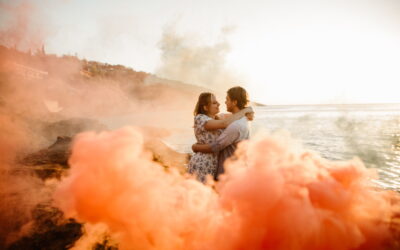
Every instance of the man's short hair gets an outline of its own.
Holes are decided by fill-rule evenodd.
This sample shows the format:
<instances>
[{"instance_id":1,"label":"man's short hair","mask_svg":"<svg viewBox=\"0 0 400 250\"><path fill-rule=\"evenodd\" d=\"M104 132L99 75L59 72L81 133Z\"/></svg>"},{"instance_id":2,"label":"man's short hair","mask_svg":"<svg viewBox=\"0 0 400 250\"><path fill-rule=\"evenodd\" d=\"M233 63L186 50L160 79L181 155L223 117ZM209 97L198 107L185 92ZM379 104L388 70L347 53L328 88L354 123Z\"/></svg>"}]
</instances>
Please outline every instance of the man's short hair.
<instances>
[{"instance_id":1,"label":"man's short hair","mask_svg":"<svg viewBox=\"0 0 400 250\"><path fill-rule=\"evenodd\" d=\"M237 102L237 106L240 110L241 109L245 108L249 101L248 98L248 94L245 89L239 86L235 86L237 87L233 87L228 90L227 93L229 97L232 101L236 100Z\"/></svg>"}]
</instances>

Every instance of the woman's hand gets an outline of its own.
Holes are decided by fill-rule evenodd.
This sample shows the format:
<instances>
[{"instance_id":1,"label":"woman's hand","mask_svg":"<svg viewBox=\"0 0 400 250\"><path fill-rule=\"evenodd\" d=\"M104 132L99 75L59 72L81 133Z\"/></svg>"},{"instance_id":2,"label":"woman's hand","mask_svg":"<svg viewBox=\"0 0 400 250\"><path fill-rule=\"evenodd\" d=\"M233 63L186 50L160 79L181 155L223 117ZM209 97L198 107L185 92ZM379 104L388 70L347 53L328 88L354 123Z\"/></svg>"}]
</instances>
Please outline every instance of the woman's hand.
<instances>
[{"instance_id":1,"label":"woman's hand","mask_svg":"<svg viewBox=\"0 0 400 250\"><path fill-rule=\"evenodd\" d=\"M192 151L196 153L197 152L199 152L197 150L197 146L201 144L195 143L197 144L193 144L192 147Z\"/></svg>"},{"instance_id":2,"label":"woman's hand","mask_svg":"<svg viewBox=\"0 0 400 250\"><path fill-rule=\"evenodd\" d=\"M252 107L250 106L245 108L244 109L245 113L254 113L254 111Z\"/></svg>"},{"instance_id":3,"label":"woman's hand","mask_svg":"<svg viewBox=\"0 0 400 250\"><path fill-rule=\"evenodd\" d=\"M253 121L254 117L254 112L250 112L245 114L247 118L249 121Z\"/></svg>"},{"instance_id":4,"label":"woman's hand","mask_svg":"<svg viewBox=\"0 0 400 250\"><path fill-rule=\"evenodd\" d=\"M192 147L193 152L197 153L198 152L209 153L213 153L212 149L211 148L210 144L201 144L195 143L197 144L193 144Z\"/></svg>"},{"instance_id":5,"label":"woman's hand","mask_svg":"<svg viewBox=\"0 0 400 250\"><path fill-rule=\"evenodd\" d=\"M250 106L251 107L246 107L245 110L246 111L245 115L249 121L252 121L254 118L254 112L252 107Z\"/></svg>"}]
</instances>

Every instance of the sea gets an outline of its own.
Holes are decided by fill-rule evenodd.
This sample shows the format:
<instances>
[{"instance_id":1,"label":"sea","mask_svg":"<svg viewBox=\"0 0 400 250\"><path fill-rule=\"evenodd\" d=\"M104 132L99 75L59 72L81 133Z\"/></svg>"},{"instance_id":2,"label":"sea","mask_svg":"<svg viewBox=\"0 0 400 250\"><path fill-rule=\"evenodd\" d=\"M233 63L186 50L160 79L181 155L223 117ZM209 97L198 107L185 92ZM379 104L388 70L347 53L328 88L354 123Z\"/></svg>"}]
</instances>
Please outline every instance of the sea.
<instances>
[{"instance_id":1,"label":"sea","mask_svg":"<svg viewBox=\"0 0 400 250\"><path fill-rule=\"evenodd\" d=\"M262 129L273 133L279 131L287 131L294 138L302 142L305 148L316 152L326 159L335 160L348 160L358 156L364 163L367 168L376 168L379 176L375 183L385 189L400 191L400 104L342 104L340 105L271 105L254 107L255 111L255 118L251 125L253 132ZM164 140L168 145L180 152L191 153L191 146L195 141L192 127L181 129Z\"/></svg>"}]
</instances>

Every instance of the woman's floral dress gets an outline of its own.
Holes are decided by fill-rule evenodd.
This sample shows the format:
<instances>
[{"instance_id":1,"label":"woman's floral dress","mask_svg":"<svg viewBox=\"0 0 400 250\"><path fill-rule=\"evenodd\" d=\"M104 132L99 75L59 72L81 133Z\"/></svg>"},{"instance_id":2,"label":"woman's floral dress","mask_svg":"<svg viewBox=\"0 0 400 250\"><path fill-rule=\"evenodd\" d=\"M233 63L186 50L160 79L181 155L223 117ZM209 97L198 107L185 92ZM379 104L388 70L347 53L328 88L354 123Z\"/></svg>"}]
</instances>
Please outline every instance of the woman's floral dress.
<instances>
[{"instance_id":1,"label":"woman's floral dress","mask_svg":"<svg viewBox=\"0 0 400 250\"><path fill-rule=\"evenodd\" d=\"M198 152L193 154L188 165L188 172L192 174L196 174L198 181L205 182L207 174L213 176L217 168L218 158L218 154L214 153L206 153ZM218 136L222 133L222 129L216 130L212 130L210 131L205 129L204 126L206 122L212 119L208 116L203 114L197 114L194 119L194 131L197 143L202 144L210 144L214 142Z\"/></svg>"}]
</instances>

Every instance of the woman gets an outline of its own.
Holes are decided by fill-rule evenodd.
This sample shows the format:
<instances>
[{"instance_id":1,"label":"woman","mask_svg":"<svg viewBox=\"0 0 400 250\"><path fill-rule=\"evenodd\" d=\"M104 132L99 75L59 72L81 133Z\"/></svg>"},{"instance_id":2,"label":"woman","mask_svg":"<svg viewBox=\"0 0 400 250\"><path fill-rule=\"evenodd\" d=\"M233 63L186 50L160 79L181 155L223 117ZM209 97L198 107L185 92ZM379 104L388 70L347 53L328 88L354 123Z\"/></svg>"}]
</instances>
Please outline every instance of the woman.
<instances>
[{"instance_id":1,"label":"woman","mask_svg":"<svg viewBox=\"0 0 400 250\"><path fill-rule=\"evenodd\" d=\"M246 113L252 113L253 111L251 107L246 108L232 115L224 115L223 119L218 118L217 114L219 113L219 104L215 97L212 93L206 92L200 94L194 112L194 130L197 143L202 144L206 144L213 143L226 127L234 121L239 119L246 115ZM213 175L216 170L218 161L218 155L215 153L207 153L197 152L192 156L188 165L188 172L192 174L196 174L198 181L205 182L207 175Z\"/></svg>"}]
</instances>

